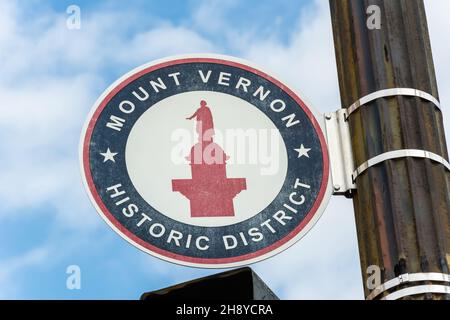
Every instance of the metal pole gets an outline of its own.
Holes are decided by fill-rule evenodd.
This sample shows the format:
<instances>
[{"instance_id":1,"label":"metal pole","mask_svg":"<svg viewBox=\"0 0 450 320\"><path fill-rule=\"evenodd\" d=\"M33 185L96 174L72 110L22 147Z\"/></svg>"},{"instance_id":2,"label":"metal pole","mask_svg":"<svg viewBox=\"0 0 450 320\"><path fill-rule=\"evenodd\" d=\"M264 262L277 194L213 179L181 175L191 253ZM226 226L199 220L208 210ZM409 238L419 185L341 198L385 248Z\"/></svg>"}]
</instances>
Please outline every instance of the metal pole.
<instances>
[{"instance_id":1,"label":"metal pole","mask_svg":"<svg viewBox=\"0 0 450 320\"><path fill-rule=\"evenodd\" d=\"M381 162L368 168L356 177L357 190L353 198L364 287L366 298L409 299L448 299L450 290L449 278L450 252L450 184L447 166L448 156L441 112L436 101L419 97L403 95L407 91L399 90L391 97L380 97L388 92L383 91L372 101L356 108L348 117L355 163L358 166L377 156ZM366 95L388 88L411 88L425 92L439 100L423 0L330 0L331 13L342 106L347 108ZM379 266L381 271L381 285L375 290L369 289L366 284L372 275L370 266ZM397 152L400 157L393 160L391 150L426 150L423 157L413 157L414 152ZM381 22L378 29L374 20L378 14Z\"/></svg>"}]
</instances>

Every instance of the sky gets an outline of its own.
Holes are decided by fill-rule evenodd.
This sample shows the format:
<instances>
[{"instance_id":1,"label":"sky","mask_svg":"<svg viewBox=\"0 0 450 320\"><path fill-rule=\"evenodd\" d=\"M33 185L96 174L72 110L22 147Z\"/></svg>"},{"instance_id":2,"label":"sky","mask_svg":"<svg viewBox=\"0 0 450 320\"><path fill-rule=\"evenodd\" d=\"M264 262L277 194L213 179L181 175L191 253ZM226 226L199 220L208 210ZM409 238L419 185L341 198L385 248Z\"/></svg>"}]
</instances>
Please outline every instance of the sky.
<instances>
[{"instance_id":1,"label":"sky","mask_svg":"<svg viewBox=\"0 0 450 320\"><path fill-rule=\"evenodd\" d=\"M136 66L170 55L192 53L219 53L247 59L273 72L296 89L322 113L336 111L340 106L328 0L250 1L36 1L0 1L0 299L137 299L143 293L220 271L184 267L159 260L130 245L108 227L93 208L83 187L79 168L78 145L82 127L89 111L97 98L112 82ZM300 241L279 255L251 266L281 299L363 299L363 293L352 204L347 198L333 197L327 209L315 227ZM446 108L450 103L450 43L448 39L450 0L425 0L441 101L447 133L450 128L450 115ZM67 268L72 265L80 266L81 274L81 289L69 290L66 285ZM76 30L67 29L68 5L77 5L81 10L81 28Z\"/></svg>"}]
</instances>

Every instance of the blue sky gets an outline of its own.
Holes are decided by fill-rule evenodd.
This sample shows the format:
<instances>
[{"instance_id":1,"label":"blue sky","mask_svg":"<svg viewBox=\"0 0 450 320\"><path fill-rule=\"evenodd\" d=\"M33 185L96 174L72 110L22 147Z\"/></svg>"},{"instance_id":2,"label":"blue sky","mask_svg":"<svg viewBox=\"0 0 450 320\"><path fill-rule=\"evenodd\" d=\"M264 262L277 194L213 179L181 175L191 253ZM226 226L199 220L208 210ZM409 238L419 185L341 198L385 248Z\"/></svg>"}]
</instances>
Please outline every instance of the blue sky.
<instances>
[{"instance_id":1,"label":"blue sky","mask_svg":"<svg viewBox=\"0 0 450 320\"><path fill-rule=\"evenodd\" d=\"M82 185L78 162L78 141L85 118L96 99L115 79L136 66L168 55L201 52L221 53L246 58L274 72L298 89L321 112L333 111L340 107L328 6L326 0L256 1L0 1L0 177L0 292L0 298L13 299L94 299L137 299L141 293L217 272L174 265L154 258L129 245L103 222L90 203ZM359 299L363 297L352 205L350 200L334 198L320 221L304 239L278 256L254 265L254 269L281 298L292 299ZM440 30L448 29L449 2L445 0L426 1L434 55L443 106L450 103L450 64L446 61L450 55L450 46ZM66 29L66 7L76 3L81 9L81 30ZM66 267L77 264L81 269L81 290L67 290L66 285ZM449 118L448 112L444 110L444 119Z\"/></svg>"}]
</instances>

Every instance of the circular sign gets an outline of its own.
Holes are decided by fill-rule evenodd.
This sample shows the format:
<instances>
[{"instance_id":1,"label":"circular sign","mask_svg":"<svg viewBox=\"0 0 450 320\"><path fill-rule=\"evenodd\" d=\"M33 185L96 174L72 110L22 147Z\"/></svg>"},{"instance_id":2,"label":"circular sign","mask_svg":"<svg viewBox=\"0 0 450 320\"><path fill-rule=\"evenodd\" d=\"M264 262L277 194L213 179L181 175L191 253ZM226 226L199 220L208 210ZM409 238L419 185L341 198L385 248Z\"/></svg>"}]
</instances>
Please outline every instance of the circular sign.
<instances>
[{"instance_id":1,"label":"circular sign","mask_svg":"<svg viewBox=\"0 0 450 320\"><path fill-rule=\"evenodd\" d=\"M315 223L325 208L331 194L330 172L326 141L322 128L322 118L291 89L283 83L245 61L225 56L209 55L192 55L161 60L144 65L128 73L108 88L96 102L87 120L80 144L80 156L83 178L90 197L98 212L111 227L130 243L148 253L168 261L190 266L214 268L232 267L256 262L280 252L299 240Z\"/></svg>"}]
</instances>

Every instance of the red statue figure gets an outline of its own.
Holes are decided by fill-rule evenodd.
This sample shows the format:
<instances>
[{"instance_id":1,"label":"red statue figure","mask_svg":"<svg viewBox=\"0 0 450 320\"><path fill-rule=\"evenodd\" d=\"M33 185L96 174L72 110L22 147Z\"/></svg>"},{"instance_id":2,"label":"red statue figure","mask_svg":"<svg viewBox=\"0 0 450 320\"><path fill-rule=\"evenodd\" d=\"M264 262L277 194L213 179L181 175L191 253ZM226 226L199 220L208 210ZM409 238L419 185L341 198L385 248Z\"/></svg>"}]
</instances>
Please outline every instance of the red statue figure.
<instances>
[{"instance_id":1,"label":"red statue figure","mask_svg":"<svg viewBox=\"0 0 450 320\"><path fill-rule=\"evenodd\" d=\"M229 158L218 144L213 142L214 131L214 127L212 115L206 101L202 100L198 109L192 116L186 119L190 120L195 117L197 122L196 130L199 136L198 141L191 149L190 155L186 158L190 161L192 179L172 179L172 191L181 193L190 200L190 207L191 217L203 217L234 216L233 198L242 190L246 190L246 178L227 178L226 173L226 162Z\"/></svg>"},{"instance_id":2,"label":"red statue figure","mask_svg":"<svg viewBox=\"0 0 450 320\"><path fill-rule=\"evenodd\" d=\"M214 134L214 127L212 115L210 110L205 100L201 100L200 104L200 108L198 108L194 114L190 117L185 119L190 120L196 117L197 124L196 126L196 130L199 136L199 142L206 141L211 141Z\"/></svg>"}]
</instances>

